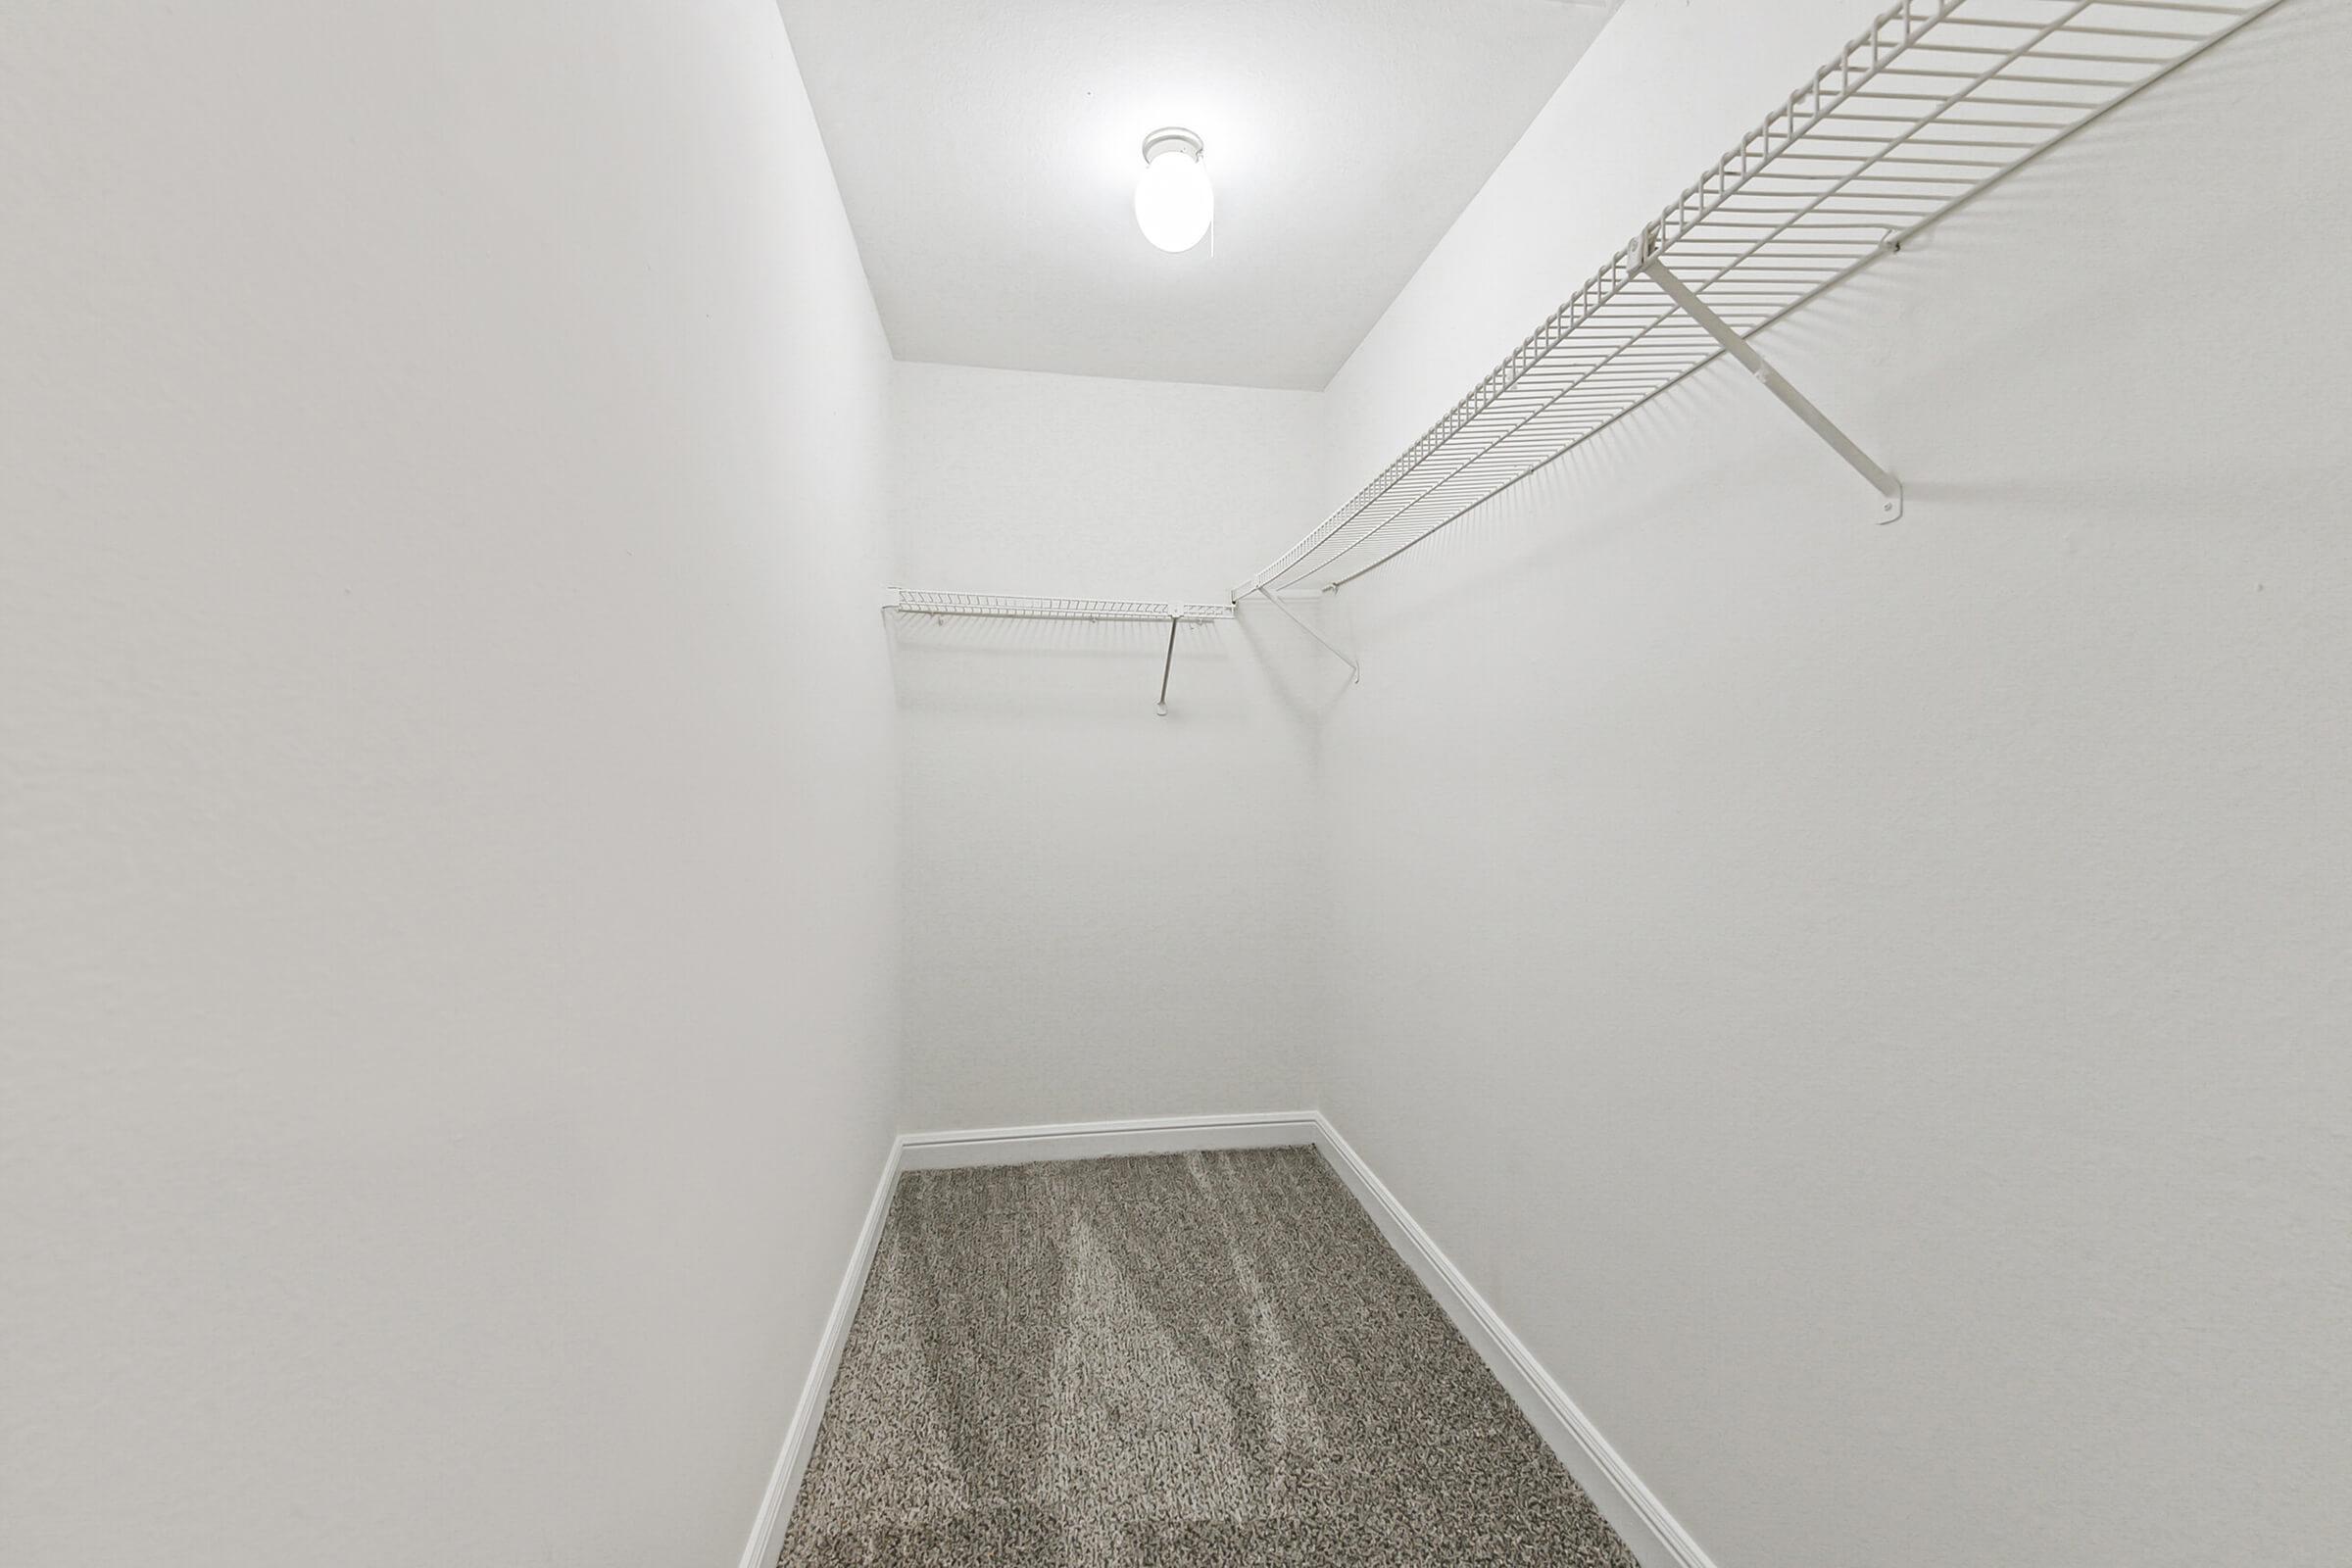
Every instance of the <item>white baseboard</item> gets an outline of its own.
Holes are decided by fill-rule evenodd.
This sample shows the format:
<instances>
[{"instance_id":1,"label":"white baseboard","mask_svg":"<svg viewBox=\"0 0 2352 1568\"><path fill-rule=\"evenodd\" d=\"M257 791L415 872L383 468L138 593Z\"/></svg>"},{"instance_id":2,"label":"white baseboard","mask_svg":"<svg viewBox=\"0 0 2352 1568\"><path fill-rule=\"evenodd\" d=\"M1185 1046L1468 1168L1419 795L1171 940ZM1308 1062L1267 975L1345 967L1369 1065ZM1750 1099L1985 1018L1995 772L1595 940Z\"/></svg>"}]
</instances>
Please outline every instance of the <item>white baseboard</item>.
<instances>
[{"instance_id":1,"label":"white baseboard","mask_svg":"<svg viewBox=\"0 0 2352 1568\"><path fill-rule=\"evenodd\" d=\"M912 1170L1008 1164L1119 1155L1310 1145L1318 1140L1318 1120L1312 1111L1290 1111L1160 1118L911 1134L900 1138L902 1168Z\"/></svg>"},{"instance_id":2,"label":"white baseboard","mask_svg":"<svg viewBox=\"0 0 2352 1568\"><path fill-rule=\"evenodd\" d=\"M900 1172L1128 1154L1314 1145L1621 1537L1645 1568L1716 1568L1706 1554L1327 1119L1319 1112L1294 1111L1143 1119L901 1135L892 1147L741 1562L741 1568L775 1568L790 1514L808 1464L844 1344L876 1250L893 1189Z\"/></svg>"},{"instance_id":3,"label":"white baseboard","mask_svg":"<svg viewBox=\"0 0 2352 1568\"><path fill-rule=\"evenodd\" d=\"M814 1360L790 1423L740 1564L740 1568L777 1568L785 1532L808 1465L849 1332L874 1257L901 1165L902 1142L894 1140L829 1315Z\"/></svg>"},{"instance_id":4,"label":"white baseboard","mask_svg":"<svg viewBox=\"0 0 2352 1568\"><path fill-rule=\"evenodd\" d=\"M1407 1262L1538 1431L1645 1568L1715 1568L1711 1559L1333 1126L1318 1111L1316 1141L1337 1175L1352 1191L1398 1254Z\"/></svg>"},{"instance_id":5,"label":"white baseboard","mask_svg":"<svg viewBox=\"0 0 2352 1568\"><path fill-rule=\"evenodd\" d=\"M749 1538L739 1568L775 1568L846 1340L876 1252L897 1178L903 1170L1020 1163L1123 1154L1314 1144L1318 1135L1314 1112L1290 1112L1193 1116L903 1135L894 1140Z\"/></svg>"}]
</instances>

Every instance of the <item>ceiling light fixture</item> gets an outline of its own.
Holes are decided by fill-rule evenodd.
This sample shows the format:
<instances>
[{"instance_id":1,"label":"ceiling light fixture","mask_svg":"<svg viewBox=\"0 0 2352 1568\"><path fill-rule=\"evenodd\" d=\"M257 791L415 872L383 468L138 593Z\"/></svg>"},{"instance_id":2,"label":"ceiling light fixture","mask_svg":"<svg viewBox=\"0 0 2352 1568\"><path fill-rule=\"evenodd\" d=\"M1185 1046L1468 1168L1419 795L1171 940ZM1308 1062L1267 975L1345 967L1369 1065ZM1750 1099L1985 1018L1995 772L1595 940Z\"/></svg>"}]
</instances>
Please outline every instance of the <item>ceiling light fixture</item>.
<instances>
[{"instance_id":1,"label":"ceiling light fixture","mask_svg":"<svg viewBox=\"0 0 2352 1568\"><path fill-rule=\"evenodd\" d=\"M1197 245L1209 228L1213 214L1213 190L1200 161L1204 143L1191 130L1173 126L1156 129L1144 139L1143 152L1146 168L1135 192L1134 211L1145 237L1154 246L1166 252L1183 252Z\"/></svg>"}]
</instances>

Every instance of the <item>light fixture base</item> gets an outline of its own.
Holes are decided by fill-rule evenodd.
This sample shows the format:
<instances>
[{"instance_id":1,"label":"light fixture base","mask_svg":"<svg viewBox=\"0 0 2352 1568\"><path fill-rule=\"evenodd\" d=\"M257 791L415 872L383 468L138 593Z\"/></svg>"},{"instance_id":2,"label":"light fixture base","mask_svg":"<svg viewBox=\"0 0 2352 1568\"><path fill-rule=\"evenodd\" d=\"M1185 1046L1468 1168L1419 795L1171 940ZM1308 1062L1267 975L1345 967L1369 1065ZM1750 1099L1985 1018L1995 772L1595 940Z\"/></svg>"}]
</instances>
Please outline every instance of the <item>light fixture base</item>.
<instances>
[{"instance_id":1,"label":"light fixture base","mask_svg":"<svg viewBox=\"0 0 2352 1568\"><path fill-rule=\"evenodd\" d=\"M1162 153L1180 151L1198 162L1204 150L1204 144L1198 134L1186 128L1177 126L1166 126L1153 130L1145 137L1142 146L1144 163L1148 166Z\"/></svg>"}]
</instances>

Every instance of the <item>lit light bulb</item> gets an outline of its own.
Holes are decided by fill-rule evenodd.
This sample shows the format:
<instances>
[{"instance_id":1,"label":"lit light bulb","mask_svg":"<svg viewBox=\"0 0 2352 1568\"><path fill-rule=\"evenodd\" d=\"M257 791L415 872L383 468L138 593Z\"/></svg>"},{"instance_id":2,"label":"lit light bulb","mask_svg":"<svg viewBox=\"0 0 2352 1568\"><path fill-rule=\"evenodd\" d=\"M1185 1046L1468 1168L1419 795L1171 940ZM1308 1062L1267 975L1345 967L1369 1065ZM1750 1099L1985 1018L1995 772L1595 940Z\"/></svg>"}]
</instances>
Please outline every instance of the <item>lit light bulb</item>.
<instances>
[{"instance_id":1,"label":"lit light bulb","mask_svg":"<svg viewBox=\"0 0 2352 1568\"><path fill-rule=\"evenodd\" d=\"M1152 244L1166 252L1183 252L1197 245L1209 228L1213 212L1213 190L1200 159L1203 144L1196 134L1176 126L1153 131L1144 142L1145 171L1138 183L1134 202L1136 217L1143 233Z\"/></svg>"}]
</instances>

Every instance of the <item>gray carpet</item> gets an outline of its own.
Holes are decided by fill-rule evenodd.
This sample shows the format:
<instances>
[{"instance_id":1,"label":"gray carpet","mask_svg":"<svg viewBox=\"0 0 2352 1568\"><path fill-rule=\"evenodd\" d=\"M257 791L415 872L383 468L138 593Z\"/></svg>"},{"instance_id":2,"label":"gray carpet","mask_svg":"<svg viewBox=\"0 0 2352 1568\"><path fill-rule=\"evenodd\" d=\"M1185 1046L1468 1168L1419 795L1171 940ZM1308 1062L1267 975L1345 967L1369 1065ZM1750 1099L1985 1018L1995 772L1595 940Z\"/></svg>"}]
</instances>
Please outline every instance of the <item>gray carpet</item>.
<instances>
[{"instance_id":1,"label":"gray carpet","mask_svg":"<svg viewBox=\"0 0 2352 1568\"><path fill-rule=\"evenodd\" d=\"M781 1556L785 1566L1041 1564L1068 1568L1190 1565L1531 1564L1635 1568L1633 1558L1315 1151L1301 1148L907 1173L899 1183Z\"/></svg>"}]
</instances>

